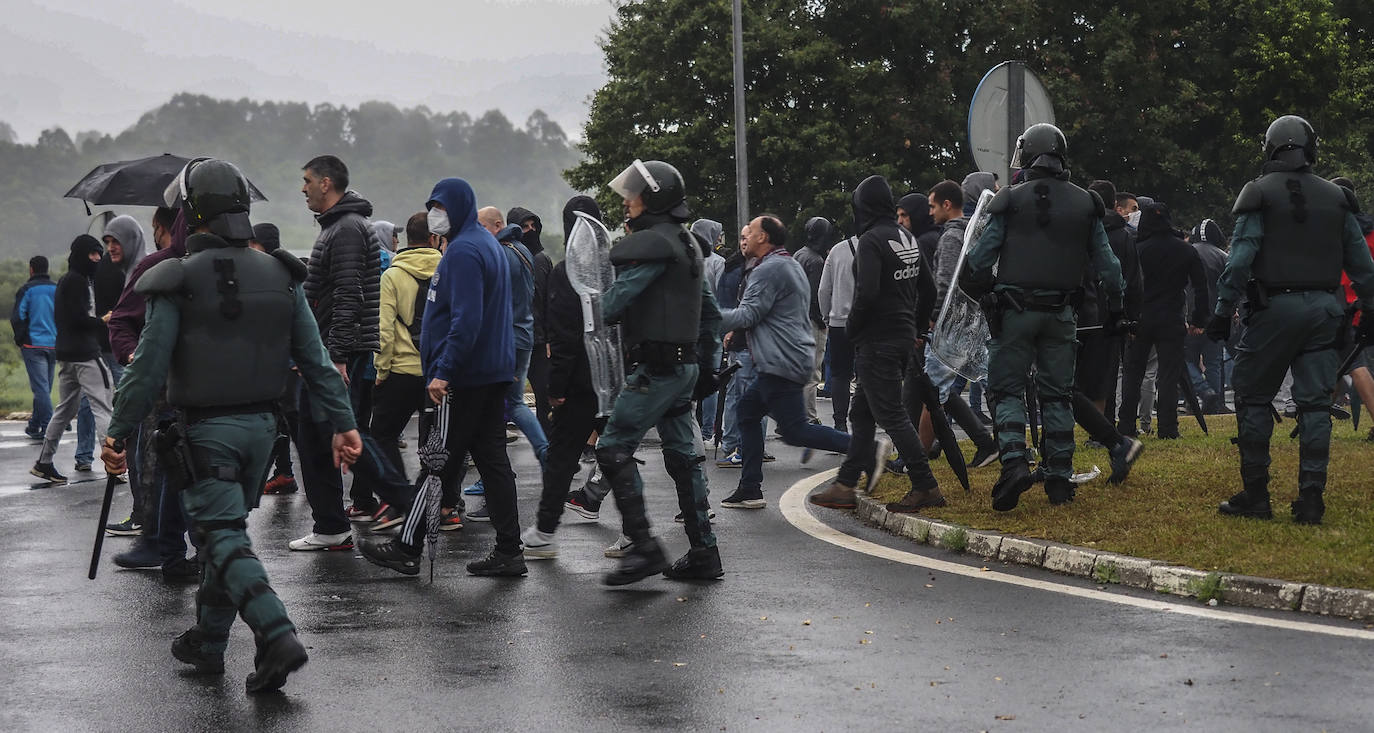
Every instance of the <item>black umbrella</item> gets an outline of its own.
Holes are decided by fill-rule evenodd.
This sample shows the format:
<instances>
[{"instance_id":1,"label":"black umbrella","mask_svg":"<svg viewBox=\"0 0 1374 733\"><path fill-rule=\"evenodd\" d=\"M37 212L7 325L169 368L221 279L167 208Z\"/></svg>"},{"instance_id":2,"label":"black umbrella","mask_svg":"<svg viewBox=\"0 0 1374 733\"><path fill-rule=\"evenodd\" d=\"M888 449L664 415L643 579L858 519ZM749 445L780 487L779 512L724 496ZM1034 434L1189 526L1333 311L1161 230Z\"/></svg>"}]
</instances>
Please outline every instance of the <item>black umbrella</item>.
<instances>
[{"instance_id":1,"label":"black umbrella","mask_svg":"<svg viewBox=\"0 0 1374 733\"><path fill-rule=\"evenodd\" d=\"M1190 378L1186 373L1180 375L1179 384L1187 405L1196 418L1204 434L1209 434L1208 428L1200 402Z\"/></svg>"},{"instance_id":2,"label":"black umbrella","mask_svg":"<svg viewBox=\"0 0 1374 733\"><path fill-rule=\"evenodd\" d=\"M915 386L925 407L929 411L932 428L941 446L951 469L958 479L966 492L971 490L965 460L955 435L939 399L939 392L926 372L922 370L916 374Z\"/></svg>"},{"instance_id":3,"label":"black umbrella","mask_svg":"<svg viewBox=\"0 0 1374 733\"><path fill-rule=\"evenodd\" d=\"M167 153L135 160L107 163L97 166L73 186L63 197L82 199L88 205L165 206L164 194L167 187L191 159ZM248 185L251 201L267 201L265 195L250 181Z\"/></svg>"}]
</instances>

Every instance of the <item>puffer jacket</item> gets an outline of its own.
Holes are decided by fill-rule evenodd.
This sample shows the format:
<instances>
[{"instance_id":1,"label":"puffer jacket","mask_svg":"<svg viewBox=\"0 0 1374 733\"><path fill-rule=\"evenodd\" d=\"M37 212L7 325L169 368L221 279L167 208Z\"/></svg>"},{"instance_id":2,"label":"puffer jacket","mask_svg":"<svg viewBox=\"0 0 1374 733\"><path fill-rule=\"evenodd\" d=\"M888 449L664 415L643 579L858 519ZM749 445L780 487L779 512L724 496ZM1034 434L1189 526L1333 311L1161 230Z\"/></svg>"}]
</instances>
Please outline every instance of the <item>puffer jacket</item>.
<instances>
[{"instance_id":1,"label":"puffer jacket","mask_svg":"<svg viewBox=\"0 0 1374 733\"><path fill-rule=\"evenodd\" d=\"M348 362L350 355L379 350L379 315L381 260L379 248L372 238L368 217L372 212L372 204L350 190L333 207L316 217L321 229L310 255L305 291L320 329L322 340L334 363Z\"/></svg>"}]
</instances>

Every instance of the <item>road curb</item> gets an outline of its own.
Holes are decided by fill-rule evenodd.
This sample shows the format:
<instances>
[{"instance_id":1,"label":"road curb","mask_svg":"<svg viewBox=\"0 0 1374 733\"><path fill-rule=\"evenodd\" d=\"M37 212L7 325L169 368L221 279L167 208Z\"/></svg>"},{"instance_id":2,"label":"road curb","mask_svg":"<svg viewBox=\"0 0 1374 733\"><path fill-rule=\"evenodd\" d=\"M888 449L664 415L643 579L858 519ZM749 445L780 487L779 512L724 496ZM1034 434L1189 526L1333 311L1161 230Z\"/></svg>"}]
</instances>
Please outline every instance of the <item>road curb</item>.
<instances>
[{"instance_id":1,"label":"road curb","mask_svg":"<svg viewBox=\"0 0 1374 733\"><path fill-rule=\"evenodd\" d=\"M1196 599L1201 603L1300 612L1374 622L1374 591L1309 584L1229 573L1209 572L1148 559L991 531L974 529L913 514L889 512L883 504L861 493L854 513L866 523L920 543L982 557L1088 579L1103 584L1116 584Z\"/></svg>"}]
</instances>

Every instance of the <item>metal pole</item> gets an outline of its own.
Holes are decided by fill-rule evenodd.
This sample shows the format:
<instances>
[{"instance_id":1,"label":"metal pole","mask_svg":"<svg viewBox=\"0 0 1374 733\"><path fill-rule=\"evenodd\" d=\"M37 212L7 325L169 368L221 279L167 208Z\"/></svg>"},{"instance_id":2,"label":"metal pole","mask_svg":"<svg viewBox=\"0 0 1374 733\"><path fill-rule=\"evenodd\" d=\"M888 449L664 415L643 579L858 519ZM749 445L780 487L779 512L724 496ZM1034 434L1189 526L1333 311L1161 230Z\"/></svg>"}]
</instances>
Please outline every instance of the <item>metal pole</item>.
<instances>
[{"instance_id":1,"label":"metal pole","mask_svg":"<svg viewBox=\"0 0 1374 733\"><path fill-rule=\"evenodd\" d=\"M738 237L738 232L749 222L748 170L745 111L741 0L733 0L733 73L735 112L735 143L738 228L732 236Z\"/></svg>"}]
</instances>

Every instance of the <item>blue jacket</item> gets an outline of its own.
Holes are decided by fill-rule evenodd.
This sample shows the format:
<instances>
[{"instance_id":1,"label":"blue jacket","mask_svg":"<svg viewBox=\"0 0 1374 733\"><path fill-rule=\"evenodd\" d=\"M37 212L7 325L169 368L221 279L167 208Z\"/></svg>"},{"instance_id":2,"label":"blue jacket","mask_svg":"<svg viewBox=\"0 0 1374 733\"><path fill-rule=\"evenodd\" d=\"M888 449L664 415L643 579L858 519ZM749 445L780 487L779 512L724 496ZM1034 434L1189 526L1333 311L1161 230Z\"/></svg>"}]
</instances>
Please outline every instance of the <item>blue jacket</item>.
<instances>
[{"instance_id":1,"label":"blue jacket","mask_svg":"<svg viewBox=\"0 0 1374 733\"><path fill-rule=\"evenodd\" d=\"M478 223L473 188L460 178L446 178L436 183L426 207L436 203L444 207L450 222L449 243L431 280L421 332L421 351L426 381L436 378L446 380L452 388L468 388L513 381L515 368L509 265L500 243Z\"/></svg>"},{"instance_id":2,"label":"blue jacket","mask_svg":"<svg viewBox=\"0 0 1374 733\"><path fill-rule=\"evenodd\" d=\"M533 309L534 285L534 267L533 256L521 241L523 230L520 225L512 224L499 231L496 236L506 253L510 269L512 296L512 311L515 349L527 351L533 349L534 323Z\"/></svg>"},{"instance_id":3,"label":"blue jacket","mask_svg":"<svg viewBox=\"0 0 1374 733\"><path fill-rule=\"evenodd\" d=\"M33 276L17 291L15 305L11 318L14 340L17 346L28 346L52 349L56 344L56 327L54 313L54 304L56 285L47 274Z\"/></svg>"}]
</instances>

